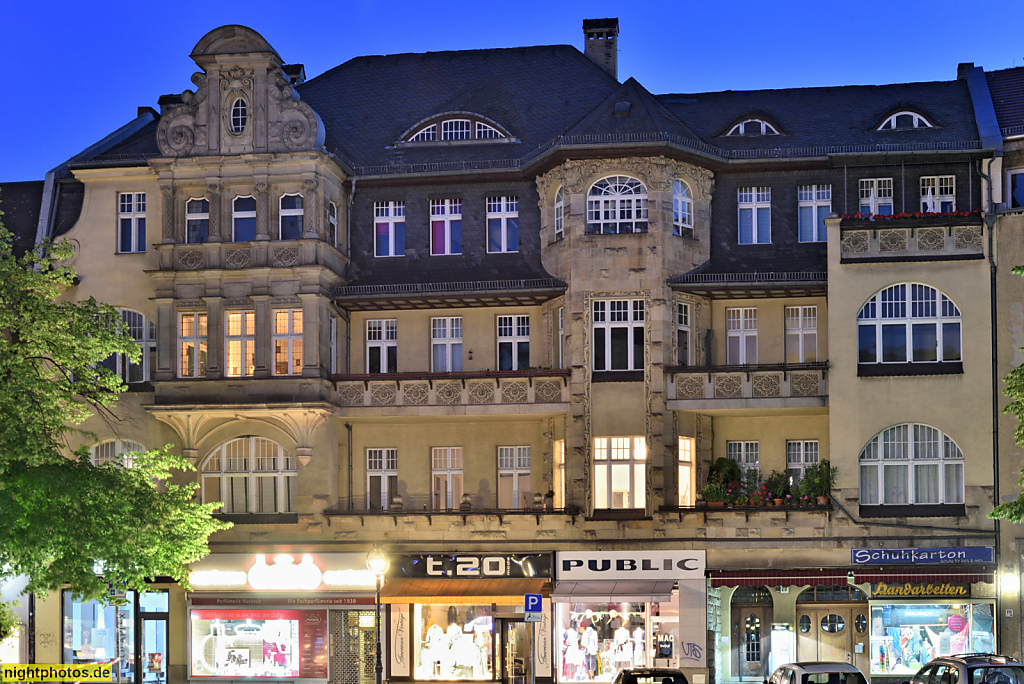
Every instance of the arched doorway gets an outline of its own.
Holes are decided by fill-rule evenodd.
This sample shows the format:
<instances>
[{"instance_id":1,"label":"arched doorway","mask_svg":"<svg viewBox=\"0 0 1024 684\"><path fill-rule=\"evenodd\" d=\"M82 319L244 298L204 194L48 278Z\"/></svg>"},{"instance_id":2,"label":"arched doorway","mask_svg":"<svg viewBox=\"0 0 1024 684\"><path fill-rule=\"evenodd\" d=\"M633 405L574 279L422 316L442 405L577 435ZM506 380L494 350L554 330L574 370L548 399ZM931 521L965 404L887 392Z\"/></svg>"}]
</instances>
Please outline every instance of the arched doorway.
<instances>
[{"instance_id":1,"label":"arched doorway","mask_svg":"<svg viewBox=\"0 0 1024 684\"><path fill-rule=\"evenodd\" d=\"M731 603L732 645L732 672L734 677L752 680L763 680L767 677L770 648L770 636L773 617L773 599L768 589L764 587L740 587L734 592Z\"/></svg>"},{"instance_id":2,"label":"arched doorway","mask_svg":"<svg viewBox=\"0 0 1024 684\"><path fill-rule=\"evenodd\" d=\"M801 661L813 661L817 660L848 662L867 672L869 654L868 607L866 596L858 587L847 585L818 585L802 591L797 600L797 659Z\"/></svg>"}]
</instances>

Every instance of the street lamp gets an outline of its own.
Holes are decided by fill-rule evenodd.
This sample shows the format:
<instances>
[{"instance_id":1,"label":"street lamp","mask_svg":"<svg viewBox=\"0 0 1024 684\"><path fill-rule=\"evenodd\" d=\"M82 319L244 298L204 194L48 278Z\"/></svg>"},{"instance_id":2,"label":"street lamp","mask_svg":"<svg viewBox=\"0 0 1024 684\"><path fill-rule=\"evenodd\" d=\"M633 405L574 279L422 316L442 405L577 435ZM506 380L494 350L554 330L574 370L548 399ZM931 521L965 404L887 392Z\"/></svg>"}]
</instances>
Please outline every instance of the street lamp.
<instances>
[{"instance_id":1,"label":"street lamp","mask_svg":"<svg viewBox=\"0 0 1024 684\"><path fill-rule=\"evenodd\" d=\"M376 576L376 598L375 602L376 612L376 618L375 679L376 684L382 684L382 675L383 671L380 624L380 594L383 578L389 567L391 561L386 551L381 546L375 546L366 554L366 568Z\"/></svg>"}]
</instances>

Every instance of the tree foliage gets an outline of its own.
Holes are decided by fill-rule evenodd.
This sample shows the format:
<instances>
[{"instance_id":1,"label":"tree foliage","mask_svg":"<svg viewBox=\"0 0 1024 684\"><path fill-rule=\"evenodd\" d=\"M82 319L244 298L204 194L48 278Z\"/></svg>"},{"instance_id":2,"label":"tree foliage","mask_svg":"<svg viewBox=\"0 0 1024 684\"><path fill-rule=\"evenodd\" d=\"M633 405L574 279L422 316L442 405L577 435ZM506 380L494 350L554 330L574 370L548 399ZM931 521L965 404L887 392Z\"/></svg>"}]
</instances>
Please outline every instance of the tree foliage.
<instances>
[{"instance_id":1,"label":"tree foliage","mask_svg":"<svg viewBox=\"0 0 1024 684\"><path fill-rule=\"evenodd\" d=\"M162 449L134 456L131 468L114 463L93 466L84 447L72 452L69 448L83 421L94 413L107 414L125 388L119 376L99 364L115 353L138 361L140 352L115 309L92 300L68 301L60 297L73 284L74 270L64 264L73 253L66 241L46 245L18 259L11 252L11 236L0 224L0 521L0 576L27 575L29 591L40 593L65 587L87 598L101 595L108 582L123 583L134 590L145 590L146 579L164 575L187 584L187 564L207 555L209 534L230 526L211 517L218 504L199 504L195 498L196 482L173 483L172 474L193 469L187 461Z\"/></svg>"},{"instance_id":2,"label":"tree foliage","mask_svg":"<svg viewBox=\"0 0 1024 684\"><path fill-rule=\"evenodd\" d=\"M1014 415L1018 423L1014 433L1014 441L1020 447L1024 448L1024 365L1014 367L1004 379L1005 385L1003 392L1010 400L1002 412ZM999 518L1018 523L1024 521L1024 489L1015 500L1010 502L998 503L989 515L990 518ZM1024 275L1024 267L1013 268L1013 273L1017 275ZM1017 484L1024 486L1024 469ZM1000 496L997 491L995 497Z\"/></svg>"}]
</instances>

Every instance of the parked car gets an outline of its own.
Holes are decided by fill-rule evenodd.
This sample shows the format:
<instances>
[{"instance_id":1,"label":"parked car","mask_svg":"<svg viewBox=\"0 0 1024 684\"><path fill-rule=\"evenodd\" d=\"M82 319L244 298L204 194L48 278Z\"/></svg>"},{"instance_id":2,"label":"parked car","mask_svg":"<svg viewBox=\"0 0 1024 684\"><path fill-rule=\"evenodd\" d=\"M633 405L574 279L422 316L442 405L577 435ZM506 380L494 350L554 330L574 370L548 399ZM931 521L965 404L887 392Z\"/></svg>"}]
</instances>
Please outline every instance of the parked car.
<instances>
[{"instance_id":1,"label":"parked car","mask_svg":"<svg viewBox=\"0 0 1024 684\"><path fill-rule=\"evenodd\" d=\"M667 668L628 668L620 670L613 681L613 684L689 684L683 672L677 669Z\"/></svg>"},{"instance_id":2,"label":"parked car","mask_svg":"<svg viewBox=\"0 0 1024 684\"><path fill-rule=\"evenodd\" d=\"M858 668L846 662L820 662L802 662L785 664L778 667L767 680L768 684L867 684L866 678Z\"/></svg>"},{"instance_id":3,"label":"parked car","mask_svg":"<svg viewBox=\"0 0 1024 684\"><path fill-rule=\"evenodd\" d=\"M938 657L926 663L910 681L914 684L1024 684L1024 664L1011 657L994 654L971 653Z\"/></svg>"}]
</instances>

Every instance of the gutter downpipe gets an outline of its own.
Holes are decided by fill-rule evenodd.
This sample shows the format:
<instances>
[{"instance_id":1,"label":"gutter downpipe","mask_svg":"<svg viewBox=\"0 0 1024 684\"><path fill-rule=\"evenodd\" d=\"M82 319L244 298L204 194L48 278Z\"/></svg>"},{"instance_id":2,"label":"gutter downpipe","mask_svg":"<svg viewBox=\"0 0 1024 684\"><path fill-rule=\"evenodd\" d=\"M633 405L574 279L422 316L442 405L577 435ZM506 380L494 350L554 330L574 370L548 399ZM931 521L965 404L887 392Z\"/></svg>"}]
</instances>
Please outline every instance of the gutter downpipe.
<instances>
[{"instance_id":1,"label":"gutter downpipe","mask_svg":"<svg viewBox=\"0 0 1024 684\"><path fill-rule=\"evenodd\" d=\"M347 431L347 462L348 482L347 505L347 510L351 511L354 507L353 472L353 427L351 423L346 422L345 427Z\"/></svg>"},{"instance_id":2,"label":"gutter downpipe","mask_svg":"<svg viewBox=\"0 0 1024 684\"><path fill-rule=\"evenodd\" d=\"M346 243L345 245L348 264L351 260L351 254L352 214L354 206L354 200L356 192L358 177L354 176L351 179L352 183L352 187L348 202L348 210L346 213ZM345 373L351 373L351 317L349 316L346 321L347 322L345 336ZM349 490L350 488L349 503L351 510L352 498L351 490L352 484L350 478ZM351 429L350 431L350 469L351 467Z\"/></svg>"}]
</instances>

